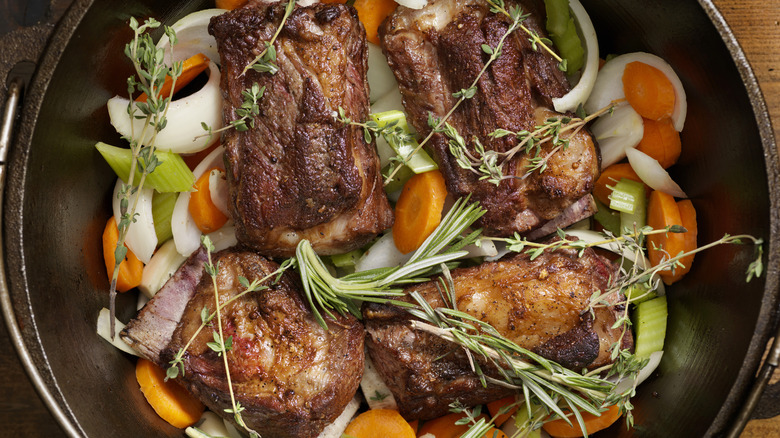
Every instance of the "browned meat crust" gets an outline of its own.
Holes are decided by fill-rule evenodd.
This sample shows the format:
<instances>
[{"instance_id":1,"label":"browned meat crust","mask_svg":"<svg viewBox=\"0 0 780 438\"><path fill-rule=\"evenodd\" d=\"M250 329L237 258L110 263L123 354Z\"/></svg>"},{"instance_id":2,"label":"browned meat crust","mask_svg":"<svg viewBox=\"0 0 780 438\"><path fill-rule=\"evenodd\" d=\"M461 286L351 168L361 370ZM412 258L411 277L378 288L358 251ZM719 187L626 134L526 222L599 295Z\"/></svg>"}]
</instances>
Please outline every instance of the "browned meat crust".
<instances>
[{"instance_id":1,"label":"browned meat crust","mask_svg":"<svg viewBox=\"0 0 780 438\"><path fill-rule=\"evenodd\" d=\"M489 58L482 50L483 43L495 47L509 26L508 18L490 13L486 0L435 0L419 11L400 7L380 26L380 38L389 63L398 81L406 110L413 125L423 137L431 131L427 121L431 114L439 120L457 103L452 93L469 87ZM434 134L429 146L446 179L448 191L458 198L470 193L488 211L480 221L487 234L507 236L515 232L526 233L557 217L572 204L591 192L599 171L599 156L590 135L583 131L570 139L569 147L552 155L544 172L534 172L525 178L529 157L521 153L504 166L504 174L521 177L503 180L498 187L467 170L460 168L449 151L448 141L443 134ZM489 134L499 128L515 131L530 130L555 113L550 112L552 98L564 95L570 87L551 56L533 50L526 34L518 30L507 39L500 55L478 82L476 95L462 104L448 120L469 143L470 152L475 155L472 138L477 137L486 149L506 152L518 143L512 137L490 138ZM539 18L544 14L534 13L523 24L544 36ZM536 12L536 2L522 2L526 11ZM555 147L547 142L539 156L549 155ZM517 1L509 0L507 6L518 5Z\"/></svg>"},{"instance_id":2,"label":"browned meat crust","mask_svg":"<svg viewBox=\"0 0 780 438\"><path fill-rule=\"evenodd\" d=\"M572 369L595 368L609 362L610 346L620 338L621 330L611 328L623 306L597 308L593 316L587 311L591 295L597 291L606 291L610 277L616 274L617 266L588 248L580 258L575 251L565 250L546 252L532 261L528 255L518 254L500 260L469 268L457 269L452 272L457 308L493 326L504 336L521 346ZM370 356L399 404L399 409L406 418L430 419L445 414L450 403L457 400L466 405L475 405L496 399L512 392L494 384L483 388L460 347L429 334L410 329L411 316L400 308L389 305L366 304L363 311L368 336L366 342ZM435 308L445 306L434 281L406 288L407 292L416 291ZM623 339L622 347L632 349L633 339L629 331ZM499 378L497 371L481 362L488 375Z\"/></svg>"},{"instance_id":3,"label":"browned meat crust","mask_svg":"<svg viewBox=\"0 0 780 438\"><path fill-rule=\"evenodd\" d=\"M340 106L353 120L365 120L368 114L367 49L364 31L352 7L320 4L293 10L275 44L279 72L273 75L250 70L242 76L243 69L261 52L276 30L284 13L284 4L267 4L255 1L244 7L213 18L208 30L216 37L222 62L221 85L225 101L224 118L226 124L239 118L234 110L242 105L242 92L256 83L266 87L254 128L241 132L233 129L223 132L222 140L226 148L226 166L230 196L230 208L240 242L270 256L292 256L297 242L306 237L319 254L341 253L362 246L378 233L392 225L392 213L383 190L378 159L373 145L365 142L361 128L346 126L335 120L334 113Z\"/></svg>"},{"instance_id":4,"label":"browned meat crust","mask_svg":"<svg viewBox=\"0 0 780 438\"><path fill-rule=\"evenodd\" d=\"M297 277L286 273L276 285L238 297L245 288L238 282L241 276L250 282L261 279L277 269L278 265L249 250L228 249L213 255L214 264L219 266L217 281L221 303L237 299L222 310L222 322L225 338L232 337L232 346L227 355L236 400L244 407L243 418L247 425L265 437L315 437L342 412L354 395L362 377L364 356L364 333L362 325L353 317L326 318L330 330L323 330L316 322L301 294ZM201 273L202 279L187 292L187 287L166 289L168 293L190 295L175 327L155 326L155 320L147 318L130 324L124 336L136 339L135 331L170 330L165 334L169 340L157 357L148 357L163 367L167 367L178 351L193 339L184 357L184 374L177 379L204 402L212 411L226 415L223 410L231 407L223 359L206 344L214 341L215 322L193 338L201 324L201 312L205 307L210 313L215 309L214 290L210 276ZM146 306L154 312L162 312L157 302L170 302L162 290Z\"/></svg>"}]
</instances>

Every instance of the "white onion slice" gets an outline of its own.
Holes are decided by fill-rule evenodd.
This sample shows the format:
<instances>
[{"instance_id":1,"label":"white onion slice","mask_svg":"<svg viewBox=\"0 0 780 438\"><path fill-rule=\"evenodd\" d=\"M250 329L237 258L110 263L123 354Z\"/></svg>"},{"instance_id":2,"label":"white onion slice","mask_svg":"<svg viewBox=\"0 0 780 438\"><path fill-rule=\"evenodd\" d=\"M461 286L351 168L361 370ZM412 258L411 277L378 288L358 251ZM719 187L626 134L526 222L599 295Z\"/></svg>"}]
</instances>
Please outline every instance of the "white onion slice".
<instances>
[{"instance_id":1,"label":"white onion slice","mask_svg":"<svg viewBox=\"0 0 780 438\"><path fill-rule=\"evenodd\" d=\"M220 251L227 248L237 245L237 240L235 232L235 228L229 221L228 224L213 232L208 234L209 237L216 251Z\"/></svg>"},{"instance_id":2,"label":"white onion slice","mask_svg":"<svg viewBox=\"0 0 780 438\"><path fill-rule=\"evenodd\" d=\"M150 298L145 295L146 294L140 293L142 294L138 294L138 297L136 303L136 310L139 311L147 304L150 299Z\"/></svg>"},{"instance_id":3,"label":"white onion slice","mask_svg":"<svg viewBox=\"0 0 780 438\"><path fill-rule=\"evenodd\" d=\"M125 238L125 244L130 251L141 261L145 264L149 262L154 252L157 245L157 238L154 226L152 211L152 201L154 190L150 188L143 188L137 194L139 200L135 203L135 195L131 195L129 200L131 209L134 203L136 204L135 215L135 222L131 223ZM113 212L117 224L121 222L120 203L118 196L119 192L124 182L118 179L114 189L112 202Z\"/></svg>"},{"instance_id":4,"label":"white onion slice","mask_svg":"<svg viewBox=\"0 0 780 438\"><path fill-rule=\"evenodd\" d=\"M218 136L209 137L201 126L202 121L215 130L222 128L222 97L219 85L220 73L215 63L209 62L209 80L200 90L186 97L171 102L166 116L167 122L166 127L158 133L155 139L155 145L158 149L178 153L193 153L205 149L212 143L217 140ZM125 136L133 136L138 140L144 135L143 141L145 145L153 138L153 130L150 126L143 135L143 129L145 121L141 119L131 119L127 111L129 100L118 95L108 100L107 105L111 123L119 134ZM140 111L136 109L136 114L141 115Z\"/></svg>"},{"instance_id":5,"label":"white onion slice","mask_svg":"<svg viewBox=\"0 0 780 438\"><path fill-rule=\"evenodd\" d=\"M599 117L592 125L591 131L598 141L602 159L601 170L625 158L627 149L635 148L641 140L644 134L644 124L641 116L628 105L624 104L618 106L611 114L607 113Z\"/></svg>"},{"instance_id":6,"label":"white onion slice","mask_svg":"<svg viewBox=\"0 0 780 438\"><path fill-rule=\"evenodd\" d=\"M99 313L96 330L101 337L119 349L132 355L139 356L136 352L118 336L119 332L125 328L125 324L115 318L115 333L116 335L112 340L110 334L110 311L106 308L102 308Z\"/></svg>"},{"instance_id":7,"label":"white onion slice","mask_svg":"<svg viewBox=\"0 0 780 438\"><path fill-rule=\"evenodd\" d=\"M397 87L396 87L380 97L371 106L371 113L379 113L392 110L406 111L403 105L402 95Z\"/></svg>"},{"instance_id":8,"label":"white onion slice","mask_svg":"<svg viewBox=\"0 0 780 438\"><path fill-rule=\"evenodd\" d=\"M345 429L346 429L350 422L357 412L360 406L360 399L356 396L350 401L339 416L319 434L317 438L341 438Z\"/></svg>"},{"instance_id":9,"label":"white onion slice","mask_svg":"<svg viewBox=\"0 0 780 438\"><path fill-rule=\"evenodd\" d=\"M379 46L372 43L368 43L368 68L367 75L370 91L370 101L375 102L381 97L393 90L398 90L398 85L394 75L388 64L387 59Z\"/></svg>"},{"instance_id":10,"label":"white onion slice","mask_svg":"<svg viewBox=\"0 0 780 438\"><path fill-rule=\"evenodd\" d=\"M144 268L141 283L138 287L144 295L150 298L154 296L159 290L178 269L184 262L187 259L177 251L173 240L167 240L155 253L149 262Z\"/></svg>"},{"instance_id":11,"label":"white onion slice","mask_svg":"<svg viewBox=\"0 0 780 438\"><path fill-rule=\"evenodd\" d=\"M376 369L370 357L366 354L364 360L364 372L360 384L361 389L370 409L389 409L398 410L397 403L392 393Z\"/></svg>"},{"instance_id":12,"label":"white onion slice","mask_svg":"<svg viewBox=\"0 0 780 438\"><path fill-rule=\"evenodd\" d=\"M597 245L600 248L608 250L621 256L626 260L638 265L640 269L645 270L652 266L650 262L646 257L638 258L636 252L624 247L622 248L616 243L613 242L609 243L604 243ZM572 236L591 244L605 240L605 236L595 231L589 230L567 230L567 235ZM665 295L665 287L658 274L653 276L653 283L654 289L658 295Z\"/></svg>"},{"instance_id":13,"label":"white onion slice","mask_svg":"<svg viewBox=\"0 0 780 438\"><path fill-rule=\"evenodd\" d=\"M185 429L185 434L189 437L227 437L229 433L222 418L213 412L205 410L202 415L196 426L198 430L191 426Z\"/></svg>"},{"instance_id":14,"label":"white onion slice","mask_svg":"<svg viewBox=\"0 0 780 438\"><path fill-rule=\"evenodd\" d=\"M215 38L208 33L208 26L211 18L228 11L223 9L206 9L189 14L179 20L170 27L175 31L178 42L174 47L173 52L173 61L179 61L184 60L199 53L202 53L215 63L220 64L220 59ZM156 45L157 48L163 48L165 52L165 61L167 65L171 66L170 40L164 33Z\"/></svg>"},{"instance_id":15,"label":"white onion slice","mask_svg":"<svg viewBox=\"0 0 780 438\"><path fill-rule=\"evenodd\" d=\"M182 192L177 199L171 218L171 223L173 238L177 250L181 255L188 256L194 252L200 245L200 236L202 234L196 225L189 212L188 206L190 198L190 192ZM195 169L193 173L196 180L208 170L215 167L224 169L223 159L224 147L220 146L213 150Z\"/></svg>"},{"instance_id":16,"label":"white onion slice","mask_svg":"<svg viewBox=\"0 0 780 438\"><path fill-rule=\"evenodd\" d=\"M678 198L687 198L686 194L661 165L657 160L642 152L636 149L633 149L626 152L630 165L643 182L655 190L658 190Z\"/></svg>"},{"instance_id":17,"label":"white onion slice","mask_svg":"<svg viewBox=\"0 0 780 438\"><path fill-rule=\"evenodd\" d=\"M590 96L584 106L585 110L591 114L607 106L614 100L625 98L622 80L623 73L627 64L636 61L642 62L661 70L669 79L675 89L675 104L673 113L671 118L677 131L682 131L687 113L687 98L680 79L669 64L658 56L643 52L635 52L618 56L605 63L599 73Z\"/></svg>"},{"instance_id":18,"label":"white onion slice","mask_svg":"<svg viewBox=\"0 0 780 438\"><path fill-rule=\"evenodd\" d=\"M468 251L468 253L462 258L487 257L495 257L498 253L495 243L491 240L487 239L479 239L474 243L464 247L463 250Z\"/></svg>"},{"instance_id":19,"label":"white onion slice","mask_svg":"<svg viewBox=\"0 0 780 438\"><path fill-rule=\"evenodd\" d=\"M428 0L395 0L397 4L413 9L420 9L426 6L428 2Z\"/></svg>"},{"instance_id":20,"label":"white onion slice","mask_svg":"<svg viewBox=\"0 0 780 438\"><path fill-rule=\"evenodd\" d=\"M555 111L563 113L569 111L575 111L580 104L584 104L590 95L596 81L598 75L599 53L597 35L589 16L579 0L569 0L569 7L575 19L583 39L586 52L586 58L581 77L575 87L567 94L559 98L552 98Z\"/></svg>"},{"instance_id":21,"label":"white onion slice","mask_svg":"<svg viewBox=\"0 0 780 438\"><path fill-rule=\"evenodd\" d=\"M211 200L214 204L224 215L229 216L228 209L228 187L224 172L217 170L211 170L209 177L209 188Z\"/></svg>"},{"instance_id":22,"label":"white onion slice","mask_svg":"<svg viewBox=\"0 0 780 438\"><path fill-rule=\"evenodd\" d=\"M355 264L355 271L360 272L373 269L400 266L408 260L414 252L404 255L396 247L393 238L392 229L376 241L361 257Z\"/></svg>"},{"instance_id":23,"label":"white onion slice","mask_svg":"<svg viewBox=\"0 0 780 438\"><path fill-rule=\"evenodd\" d=\"M643 383L648 378L649 378L659 365L663 356L664 351L657 351L650 354L648 362L645 367L640 370L636 377L636 384L637 386ZM625 378L619 381L613 390L613 393L620 394L624 392L634 385L634 380L629 378Z\"/></svg>"}]
</instances>

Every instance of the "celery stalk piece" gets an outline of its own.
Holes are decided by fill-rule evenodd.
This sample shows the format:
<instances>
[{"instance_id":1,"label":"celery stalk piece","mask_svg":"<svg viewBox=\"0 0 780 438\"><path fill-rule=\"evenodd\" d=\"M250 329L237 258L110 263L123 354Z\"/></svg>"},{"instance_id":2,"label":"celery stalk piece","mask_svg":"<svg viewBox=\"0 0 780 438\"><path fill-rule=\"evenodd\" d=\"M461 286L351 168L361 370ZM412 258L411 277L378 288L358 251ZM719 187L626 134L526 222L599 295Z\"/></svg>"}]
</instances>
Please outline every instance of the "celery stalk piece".
<instances>
[{"instance_id":1,"label":"celery stalk piece","mask_svg":"<svg viewBox=\"0 0 780 438\"><path fill-rule=\"evenodd\" d=\"M609 197L610 199L610 208L624 213L635 214L638 206L646 203L644 184L623 178L612 188L612 192Z\"/></svg>"},{"instance_id":2,"label":"celery stalk piece","mask_svg":"<svg viewBox=\"0 0 780 438\"><path fill-rule=\"evenodd\" d=\"M668 313L666 296L661 296L638 304L634 313L633 324L635 328L636 342L635 354L639 359L649 357L651 353L663 350L664 342L666 331Z\"/></svg>"},{"instance_id":3,"label":"celery stalk piece","mask_svg":"<svg viewBox=\"0 0 780 438\"><path fill-rule=\"evenodd\" d=\"M625 296L632 304L637 305L644 302L657 297L657 293L654 291L650 291L646 288L640 285L634 284L625 289Z\"/></svg>"},{"instance_id":4,"label":"celery stalk piece","mask_svg":"<svg viewBox=\"0 0 780 438\"><path fill-rule=\"evenodd\" d=\"M421 149L414 153L414 150L418 147L418 143L414 138L410 136L409 141L399 141L398 138L391 136L383 136L394 152L406 161L408 167L416 174L423 173L432 170L438 169L438 166L428 153ZM394 110L369 115L378 124L379 128L383 128L390 124L394 124L406 134L411 134L405 115L402 111Z\"/></svg>"},{"instance_id":5,"label":"celery stalk piece","mask_svg":"<svg viewBox=\"0 0 780 438\"><path fill-rule=\"evenodd\" d=\"M362 256L363 252L361 249L357 249L344 254L332 255L331 258L333 265L340 268L354 266L359 258Z\"/></svg>"},{"instance_id":6,"label":"celery stalk piece","mask_svg":"<svg viewBox=\"0 0 780 438\"><path fill-rule=\"evenodd\" d=\"M570 13L568 0L545 0L547 16L546 28L553 42L557 48L562 58L566 59L567 74L571 75L581 69L584 65L585 53L575 22Z\"/></svg>"},{"instance_id":7,"label":"celery stalk piece","mask_svg":"<svg viewBox=\"0 0 780 438\"><path fill-rule=\"evenodd\" d=\"M152 201L152 213L155 230L158 240L158 245L160 245L173 237L171 225L171 218L177 198L177 194L172 192L160 193L155 191Z\"/></svg>"},{"instance_id":8,"label":"celery stalk piece","mask_svg":"<svg viewBox=\"0 0 780 438\"><path fill-rule=\"evenodd\" d=\"M194 180L194 176L183 160L178 154L162 151L156 151L155 155L160 163L146 178L145 187L150 187L161 193L170 192L182 192L191 190ZM128 182L132 160L132 153L129 149L121 148L98 142L95 146L109 165L124 182ZM134 181L137 184L141 177L141 172L137 165Z\"/></svg>"},{"instance_id":9,"label":"celery stalk piece","mask_svg":"<svg viewBox=\"0 0 780 438\"><path fill-rule=\"evenodd\" d=\"M402 189L404 185L415 173L406 166L402 166L398 171L394 177L384 188L387 193L393 193ZM385 170L382 174L387 174Z\"/></svg>"},{"instance_id":10,"label":"celery stalk piece","mask_svg":"<svg viewBox=\"0 0 780 438\"><path fill-rule=\"evenodd\" d=\"M597 210L593 217L597 221L601 224L604 229L609 231L615 235L620 235L621 223L621 217L619 212L616 212L610 209L594 197L595 202L597 206Z\"/></svg>"}]
</instances>

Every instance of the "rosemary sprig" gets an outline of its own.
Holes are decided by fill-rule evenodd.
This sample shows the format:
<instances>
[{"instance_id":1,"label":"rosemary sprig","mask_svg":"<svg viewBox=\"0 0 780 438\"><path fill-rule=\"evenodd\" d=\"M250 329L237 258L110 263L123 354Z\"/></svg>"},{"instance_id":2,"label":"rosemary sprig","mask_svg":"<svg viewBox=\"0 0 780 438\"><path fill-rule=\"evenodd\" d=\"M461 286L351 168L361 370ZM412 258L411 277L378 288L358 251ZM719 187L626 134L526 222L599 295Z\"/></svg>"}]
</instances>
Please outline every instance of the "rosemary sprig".
<instances>
[{"instance_id":1,"label":"rosemary sprig","mask_svg":"<svg viewBox=\"0 0 780 438\"><path fill-rule=\"evenodd\" d=\"M240 75L243 76L250 68L261 73L266 72L274 75L278 70L278 66L275 64L276 60L276 51L274 45L275 42L282 30L285 23L294 10L297 0L288 0L288 1L285 7L285 11L280 23L270 41L264 42L265 47L264 50L245 67Z\"/></svg>"},{"instance_id":2,"label":"rosemary sprig","mask_svg":"<svg viewBox=\"0 0 780 438\"><path fill-rule=\"evenodd\" d=\"M157 48L148 32L159 27L161 23L151 18L141 24L132 16L128 24L134 35L132 41L125 46L124 53L132 62L136 74L127 79L129 99L127 111L131 120L144 119L141 135L135 134L135 124L131 122L131 135L122 137L129 143L132 154L131 166L128 181L121 186L118 193L120 208L120 219L118 223L118 240L114 251L115 263L110 282L110 333L112 338L115 334L115 316L116 284L121 264L125 259L128 250L124 243L131 224L135 222L136 211L139 198L146 179L161 163L154 154L156 136L167 124L166 116L176 82L182 71L182 62L175 62L170 69L164 63L164 50ZM167 75L171 77L173 82L169 96L158 95ZM175 30L165 25L164 30L171 43L171 56L177 40ZM134 102L133 95L137 90L147 95L147 102ZM135 184L135 175L137 167L141 167L140 180ZM145 142L149 128L153 130L149 141ZM129 203L133 196L132 207Z\"/></svg>"},{"instance_id":3,"label":"rosemary sprig","mask_svg":"<svg viewBox=\"0 0 780 438\"><path fill-rule=\"evenodd\" d=\"M412 306L408 303L392 300L387 297L403 296L403 291L394 285L422 282L440 265L450 263L468 253L462 248L474 242L480 234L479 229L463 237L463 232L485 213L476 203L468 204L468 198L460 198L434 231L423 243L402 267L376 269L352 274L339 278L332 276L307 240L303 240L297 245L295 260L302 282L305 296L316 319L323 328L328 329L320 310L333 317L332 309L343 315L349 312L360 319L361 315L357 301L388 302L405 307Z\"/></svg>"}]
</instances>

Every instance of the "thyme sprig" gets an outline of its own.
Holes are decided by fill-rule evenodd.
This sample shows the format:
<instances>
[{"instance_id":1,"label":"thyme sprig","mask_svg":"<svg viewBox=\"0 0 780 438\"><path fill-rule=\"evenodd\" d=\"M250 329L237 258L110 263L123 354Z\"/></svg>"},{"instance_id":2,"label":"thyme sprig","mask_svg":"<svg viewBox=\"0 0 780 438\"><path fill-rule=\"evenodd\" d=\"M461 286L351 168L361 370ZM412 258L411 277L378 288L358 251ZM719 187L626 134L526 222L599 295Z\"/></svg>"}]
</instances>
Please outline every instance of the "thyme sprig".
<instances>
[{"instance_id":1,"label":"thyme sprig","mask_svg":"<svg viewBox=\"0 0 780 438\"><path fill-rule=\"evenodd\" d=\"M553 50L549 47L553 44L550 39L540 37L538 33L529 29L521 23L531 14L522 15L522 9L518 6L513 6L506 10L505 0L486 0L491 7L491 12L504 15L514 21L518 17L522 18L518 27L530 36L529 40L534 51L538 51L539 45L559 63L558 67L562 72L567 72L567 60L562 58Z\"/></svg>"},{"instance_id":2,"label":"thyme sprig","mask_svg":"<svg viewBox=\"0 0 780 438\"><path fill-rule=\"evenodd\" d=\"M265 47L263 51L255 58L251 62L245 66L240 75L241 77L250 69L263 73L275 74L279 69L276 64L276 51L274 44L281 32L287 20L294 10L297 0L289 0L286 5L284 14L272 38L268 41L264 42Z\"/></svg>"},{"instance_id":3,"label":"thyme sprig","mask_svg":"<svg viewBox=\"0 0 780 438\"><path fill-rule=\"evenodd\" d=\"M297 246L295 260L302 282L305 296L316 319L323 328L328 329L320 309L333 318L332 309L343 315L348 312L359 318L361 317L358 301L378 302L382 303L389 302L400 306L409 307L409 303L389 299L388 297L403 295L403 291L396 285L422 282L428 280L427 276L435 273L435 268L443 264L449 263L467 254L464 247L475 242L482 231L476 230L465 236L462 234L486 212L475 203L468 204L468 198L461 198L454 205L434 231L413 254L411 258L402 266L390 268L383 268L360 272L337 278L331 274L306 240L302 240Z\"/></svg>"},{"instance_id":4,"label":"thyme sprig","mask_svg":"<svg viewBox=\"0 0 780 438\"><path fill-rule=\"evenodd\" d=\"M199 135L193 139L196 140L205 136L209 136L209 144L213 135L230 129L235 129L241 133L255 127L255 118L260 114L259 101L263 97L266 87L264 86L260 87L256 81L249 89L242 91L242 105L234 110L239 118L231 121L228 125L216 130L204 122L201 122L201 126L207 133Z\"/></svg>"},{"instance_id":5,"label":"thyme sprig","mask_svg":"<svg viewBox=\"0 0 780 438\"><path fill-rule=\"evenodd\" d=\"M151 173L161 164L154 152L156 135L167 125L167 113L176 82L182 71L182 62L176 62L169 68L164 62L164 50L156 47L148 32L159 27L161 23L150 17L141 24L132 16L129 21L129 26L133 32L133 39L125 46L124 53L131 61L136 75L127 78L128 93L130 98L127 109L131 120L144 120L141 134L136 136L135 123L131 123L131 134L123 137L129 143L132 154L131 166L128 181L122 184L118 193L120 212L120 219L118 223L118 240L114 251L115 263L110 282L110 334L112 338L115 334L115 315L116 287L120 266L128 251L125 242L131 224L136 221L136 212L141 192L147 177ZM171 58L177 39L175 30L165 25L164 30L171 43ZM167 75L172 78L171 93L167 96L160 96L160 91ZM136 91L147 94L147 102L134 102L133 96ZM136 185L135 177L136 171L140 166L140 178ZM151 137L148 142L144 139L151 128Z\"/></svg>"},{"instance_id":6,"label":"thyme sprig","mask_svg":"<svg viewBox=\"0 0 780 438\"><path fill-rule=\"evenodd\" d=\"M508 29L501 37L495 47L485 44L481 46L482 51L490 57L480 71L467 88L454 92L452 96L457 100L450 110L440 119L436 119L433 114L429 114L428 123L431 130L428 134L417 146L410 156L414 154L427 144L434 135L442 132L451 116L465 100L473 98L477 92L477 84L493 62L501 56L502 49L507 38L517 30L521 28L527 32L534 33L521 24L530 16L523 13L522 8L516 6L506 9L504 0L487 0L491 7L491 12L507 16L511 20ZM549 40L544 41L536 35L536 39L532 38L532 46L535 51L540 46L551 53L558 61L562 61L548 46ZM402 166L396 166L385 176L384 185L390 184Z\"/></svg>"}]
</instances>

